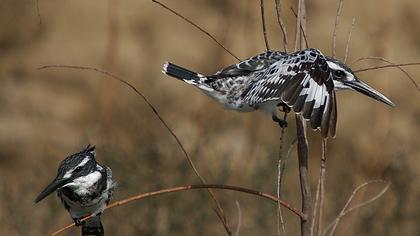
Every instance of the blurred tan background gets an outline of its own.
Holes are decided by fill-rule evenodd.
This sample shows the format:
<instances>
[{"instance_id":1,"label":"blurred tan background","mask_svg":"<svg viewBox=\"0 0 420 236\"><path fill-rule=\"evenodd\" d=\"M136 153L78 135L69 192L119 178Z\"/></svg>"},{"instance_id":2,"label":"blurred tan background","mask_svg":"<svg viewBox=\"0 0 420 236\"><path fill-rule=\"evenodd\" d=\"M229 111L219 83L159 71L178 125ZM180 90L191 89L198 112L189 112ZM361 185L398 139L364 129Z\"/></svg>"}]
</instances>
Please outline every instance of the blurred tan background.
<instances>
[{"instance_id":1,"label":"blurred tan background","mask_svg":"<svg viewBox=\"0 0 420 236\"><path fill-rule=\"evenodd\" d=\"M270 119L259 113L239 113L225 110L194 88L162 74L161 65L168 60L203 73L211 73L236 61L205 35L149 0L61 1L39 0L39 11L43 22L40 26L35 1L2 0L0 14L0 235L46 235L72 221L57 197L51 196L35 206L32 200L55 175L59 161L90 143L97 146L98 161L111 167L118 185L114 200L143 192L199 182L176 143L142 100L124 86L97 73L62 69L39 71L38 67L49 64L63 64L93 66L106 69L130 81L146 95L181 139L203 176L211 183L238 185L275 194L277 176L278 128ZM418 181L420 174L420 118L419 93L398 69L386 69L357 74L360 78L382 92L398 105L391 109L355 92L339 92L338 97L338 137L328 142L328 168L324 226L338 214L354 187L368 180L382 178L393 182L388 192L376 202L343 218L335 235L420 235L420 189ZM337 54L342 59L352 16L357 17L350 48L349 62L365 56L381 56L400 63L420 60L420 2L414 0L346 1L337 33ZM107 235L225 235L224 230L212 209L213 205L205 191L195 190L148 199L104 212L103 219ZM166 3L209 31L242 59L250 57L265 50L262 34L259 1L243 0L167 0ZM242 214L241 235L276 235L276 206L268 201L237 193L217 191L232 228L236 227L238 216L235 201L240 203ZM316 47L331 56L331 38L338 1L308 1L308 39L311 47ZM283 193L285 200L298 207L300 203L296 155L294 149L288 162ZM282 49L282 35L275 18L274 1L266 1L268 35L273 49ZM309 130L310 142L310 169L314 189L317 181L320 152L320 134ZM284 1L283 14L292 43L295 19L290 9L296 2ZM298 235L299 223L296 217L285 211L287 235ZM420 67L406 67L407 71L420 83ZM360 201L379 191L381 185L360 193ZM295 137L295 129L293 120L287 132L287 144ZM376 62L364 62L351 66L355 69L380 64ZM73 228L62 235L77 235L80 229Z\"/></svg>"}]
</instances>

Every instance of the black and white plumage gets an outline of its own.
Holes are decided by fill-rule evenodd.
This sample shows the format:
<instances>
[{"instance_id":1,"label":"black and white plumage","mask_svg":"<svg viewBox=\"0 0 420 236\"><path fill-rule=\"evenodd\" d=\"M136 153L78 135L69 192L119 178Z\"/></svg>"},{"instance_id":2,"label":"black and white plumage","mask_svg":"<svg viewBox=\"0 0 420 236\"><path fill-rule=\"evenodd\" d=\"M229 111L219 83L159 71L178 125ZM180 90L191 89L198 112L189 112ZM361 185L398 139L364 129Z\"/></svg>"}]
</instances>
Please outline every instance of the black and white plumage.
<instances>
[{"instance_id":1,"label":"black and white plumage","mask_svg":"<svg viewBox=\"0 0 420 236\"><path fill-rule=\"evenodd\" d=\"M70 214L76 225L80 225L80 220L85 217L91 215L94 216L82 223L82 236L104 236L104 231L101 222L100 216L111 199L115 184L112 178L112 173L109 167L98 164L95 159L96 155L95 148L89 146L80 152L69 156L60 163L57 175L53 181L35 198L35 203L37 203L53 192L56 191L64 206Z\"/></svg>"},{"instance_id":2,"label":"black and white plumage","mask_svg":"<svg viewBox=\"0 0 420 236\"><path fill-rule=\"evenodd\" d=\"M163 65L163 73L182 80L187 83L194 85L227 108L245 112L260 109L267 111L270 115L274 115L279 104L285 104L295 112L302 115L310 124L313 129L320 129L324 138L330 136L334 137L336 133L337 113L335 90L348 89L355 90L391 106L395 105L386 97L358 79L349 67L337 60L323 55L319 50L312 48L289 54L277 51L268 51L227 67L212 75L202 75L168 62Z\"/></svg>"}]
</instances>

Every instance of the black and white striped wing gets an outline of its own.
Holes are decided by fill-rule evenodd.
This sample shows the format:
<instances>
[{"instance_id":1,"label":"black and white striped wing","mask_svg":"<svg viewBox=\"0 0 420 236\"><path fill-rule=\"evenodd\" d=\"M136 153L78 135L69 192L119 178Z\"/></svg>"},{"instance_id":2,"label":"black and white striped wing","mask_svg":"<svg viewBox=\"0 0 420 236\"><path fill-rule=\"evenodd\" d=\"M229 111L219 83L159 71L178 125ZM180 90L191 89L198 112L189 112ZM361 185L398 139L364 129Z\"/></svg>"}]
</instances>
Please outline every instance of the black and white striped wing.
<instances>
[{"instance_id":1,"label":"black and white striped wing","mask_svg":"<svg viewBox=\"0 0 420 236\"><path fill-rule=\"evenodd\" d=\"M270 66L262 73L258 75L259 78L243 96L245 101L251 106L258 107L269 101L278 100L285 103L297 113L300 113L305 119L310 120L311 127L314 129L321 129L323 137L327 137L329 132L331 136L335 137L337 116L336 107L336 101L333 82L331 77L331 73L324 56L317 49L308 49L303 51L292 54L288 57L275 63Z\"/></svg>"},{"instance_id":2,"label":"black and white striped wing","mask_svg":"<svg viewBox=\"0 0 420 236\"><path fill-rule=\"evenodd\" d=\"M285 53L277 51L267 51L247 59L236 64L234 64L225 68L213 75L207 77L212 78L221 78L241 76L245 76L251 73L262 70L267 68L274 63L289 55Z\"/></svg>"}]
</instances>

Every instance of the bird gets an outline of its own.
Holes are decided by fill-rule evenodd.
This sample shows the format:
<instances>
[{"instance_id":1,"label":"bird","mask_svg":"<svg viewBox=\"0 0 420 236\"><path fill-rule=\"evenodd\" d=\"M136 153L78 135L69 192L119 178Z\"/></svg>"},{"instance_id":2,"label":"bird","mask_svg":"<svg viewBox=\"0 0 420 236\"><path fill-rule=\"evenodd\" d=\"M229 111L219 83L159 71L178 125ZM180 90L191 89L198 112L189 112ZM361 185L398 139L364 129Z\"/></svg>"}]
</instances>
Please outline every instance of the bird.
<instances>
[{"instance_id":1,"label":"bird","mask_svg":"<svg viewBox=\"0 0 420 236\"><path fill-rule=\"evenodd\" d=\"M226 108L242 112L261 110L268 114L283 127L287 126L287 122L277 117L277 110L288 112L292 110L309 122L312 129L320 130L323 138L336 137L337 115L336 91L349 89L356 91L392 107L396 105L388 98L359 79L349 66L338 60L328 56L324 56L320 50L315 48L310 48L292 53L269 50L229 66L211 75L203 75L169 62L164 63L162 72L167 75L183 81L196 87Z\"/></svg>"},{"instance_id":2,"label":"bird","mask_svg":"<svg viewBox=\"0 0 420 236\"><path fill-rule=\"evenodd\" d=\"M35 199L33 203L38 203L53 192L57 190L57 195L77 226L82 225L82 236L104 236L104 230L101 221L101 214L110 201L116 184L112 178L112 172L109 167L98 164L95 158L96 156L95 146L88 146L81 151L65 158L59 165L57 175L54 179ZM87 216L93 216L82 223L80 220Z\"/></svg>"}]
</instances>

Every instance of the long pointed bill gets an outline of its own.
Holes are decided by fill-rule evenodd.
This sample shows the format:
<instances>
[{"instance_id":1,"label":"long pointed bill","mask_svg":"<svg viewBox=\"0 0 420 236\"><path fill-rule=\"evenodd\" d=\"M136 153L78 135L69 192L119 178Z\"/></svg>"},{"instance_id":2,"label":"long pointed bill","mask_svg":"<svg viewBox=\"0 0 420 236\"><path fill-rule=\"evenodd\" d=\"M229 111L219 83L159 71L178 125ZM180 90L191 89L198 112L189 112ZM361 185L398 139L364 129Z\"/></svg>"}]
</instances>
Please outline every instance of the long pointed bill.
<instances>
[{"instance_id":1,"label":"long pointed bill","mask_svg":"<svg viewBox=\"0 0 420 236\"><path fill-rule=\"evenodd\" d=\"M37 203L59 188L63 186L72 181L71 177L66 179L60 179L58 180L56 179L51 182L36 198L33 203Z\"/></svg>"},{"instance_id":2,"label":"long pointed bill","mask_svg":"<svg viewBox=\"0 0 420 236\"><path fill-rule=\"evenodd\" d=\"M395 104L389 99L382 94L371 87L365 83L359 80L354 80L356 81L348 81L344 82L344 84L359 92L372 98L376 100L384 103L390 106L395 106Z\"/></svg>"}]
</instances>

